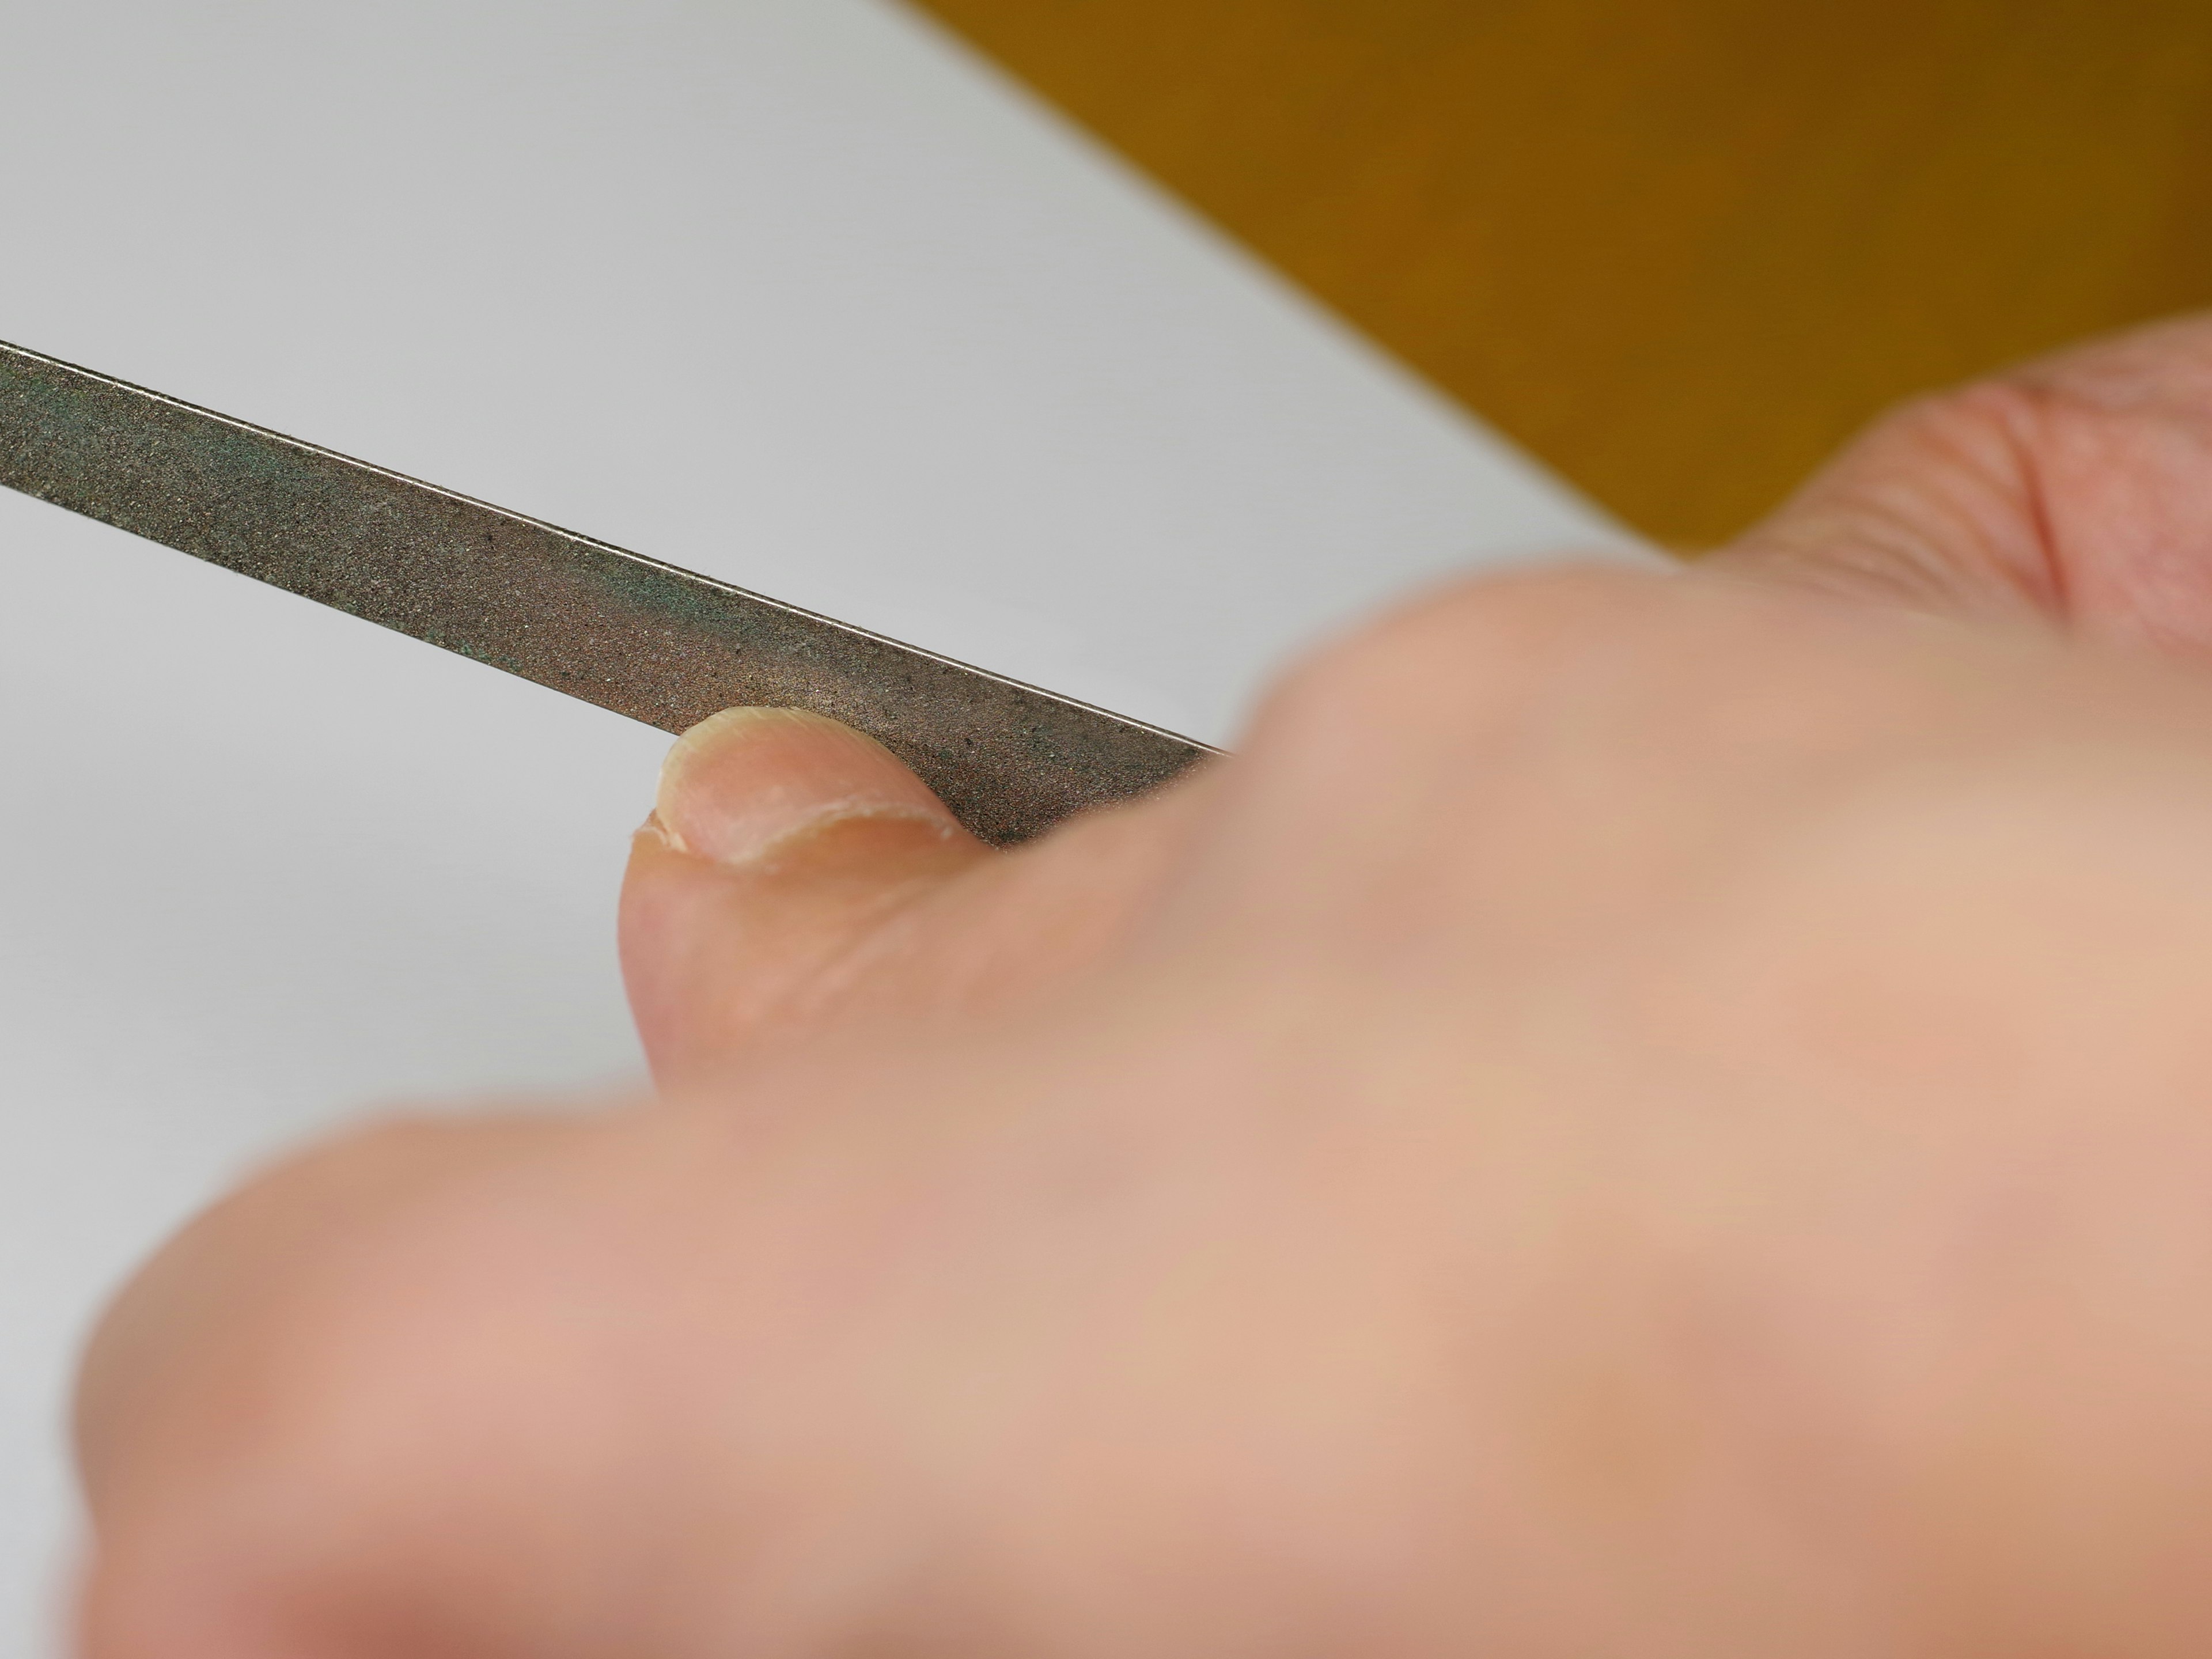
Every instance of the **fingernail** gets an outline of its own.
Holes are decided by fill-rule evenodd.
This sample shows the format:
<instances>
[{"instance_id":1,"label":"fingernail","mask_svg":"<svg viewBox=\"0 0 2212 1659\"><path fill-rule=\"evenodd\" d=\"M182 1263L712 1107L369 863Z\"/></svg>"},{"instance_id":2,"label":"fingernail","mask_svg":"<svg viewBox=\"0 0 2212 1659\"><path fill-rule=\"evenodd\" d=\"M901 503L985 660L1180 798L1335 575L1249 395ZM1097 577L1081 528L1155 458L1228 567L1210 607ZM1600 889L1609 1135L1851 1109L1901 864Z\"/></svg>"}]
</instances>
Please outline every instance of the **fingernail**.
<instances>
[{"instance_id":1,"label":"fingernail","mask_svg":"<svg viewBox=\"0 0 2212 1659\"><path fill-rule=\"evenodd\" d=\"M653 820L664 839L675 849L726 865L752 864L803 835L855 816L907 817L930 824L949 836L957 828L945 807L908 769L880 744L842 723L799 709L740 707L717 714L684 733L663 763Z\"/></svg>"}]
</instances>

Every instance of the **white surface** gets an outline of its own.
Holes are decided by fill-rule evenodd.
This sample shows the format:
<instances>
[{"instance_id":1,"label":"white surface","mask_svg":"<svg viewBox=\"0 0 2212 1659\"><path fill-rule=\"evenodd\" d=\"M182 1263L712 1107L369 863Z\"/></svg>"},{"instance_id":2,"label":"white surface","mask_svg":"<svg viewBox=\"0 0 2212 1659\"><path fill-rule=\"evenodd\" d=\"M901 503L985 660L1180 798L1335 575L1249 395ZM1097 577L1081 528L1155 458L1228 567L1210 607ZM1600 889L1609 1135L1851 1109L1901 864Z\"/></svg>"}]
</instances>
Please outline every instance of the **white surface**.
<instances>
[{"instance_id":1,"label":"white surface","mask_svg":"<svg viewBox=\"0 0 2212 1659\"><path fill-rule=\"evenodd\" d=\"M1441 568L1613 535L1595 514L1401 376L926 27L872 0L391 0L373 7L296 0L2 0L0 336L1196 734L1224 738L1267 662L1298 638ZM141 1252L246 1164L378 1097L589 1082L635 1066L609 944L613 888L664 740L644 729L0 491L0 1651L40 1652L70 1506L58 1427L70 1350L99 1299Z\"/></svg>"}]
</instances>

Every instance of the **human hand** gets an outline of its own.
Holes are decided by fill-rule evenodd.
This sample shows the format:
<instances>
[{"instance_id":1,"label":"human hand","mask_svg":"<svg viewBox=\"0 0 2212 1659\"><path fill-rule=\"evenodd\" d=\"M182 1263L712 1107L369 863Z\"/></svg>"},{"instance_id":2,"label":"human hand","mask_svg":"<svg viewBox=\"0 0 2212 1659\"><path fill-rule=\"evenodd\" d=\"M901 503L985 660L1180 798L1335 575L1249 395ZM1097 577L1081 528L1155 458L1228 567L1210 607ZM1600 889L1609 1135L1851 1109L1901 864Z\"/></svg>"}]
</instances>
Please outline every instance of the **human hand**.
<instances>
[{"instance_id":1,"label":"human hand","mask_svg":"<svg viewBox=\"0 0 2212 1659\"><path fill-rule=\"evenodd\" d=\"M2212 327L2183 325L1905 416L1711 571L1669 578L1588 573L1478 583L1432 598L1318 655L1279 689L1237 756L1170 793L1002 856L976 847L879 750L806 718L725 716L678 745L624 892L624 968L664 1100L374 1128L276 1170L190 1229L119 1302L88 1359L81 1435L99 1542L85 1644L100 1659L391 1654L1727 1655L2202 1651L2196 1509L2212 1458L2204 983L2212 904L2212 692L2197 664L2069 638L2118 635L2196 653L2212 638Z\"/></svg>"}]
</instances>

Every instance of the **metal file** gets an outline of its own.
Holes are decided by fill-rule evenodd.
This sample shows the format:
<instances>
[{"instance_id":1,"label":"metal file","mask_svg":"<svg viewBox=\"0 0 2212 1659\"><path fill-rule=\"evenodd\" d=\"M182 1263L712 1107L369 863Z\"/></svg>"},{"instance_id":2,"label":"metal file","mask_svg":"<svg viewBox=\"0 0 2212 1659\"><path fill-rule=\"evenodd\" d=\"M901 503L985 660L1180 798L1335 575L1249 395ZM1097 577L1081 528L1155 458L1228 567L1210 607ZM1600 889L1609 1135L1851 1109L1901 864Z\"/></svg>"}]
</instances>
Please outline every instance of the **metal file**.
<instances>
[{"instance_id":1,"label":"metal file","mask_svg":"<svg viewBox=\"0 0 2212 1659\"><path fill-rule=\"evenodd\" d=\"M0 343L0 483L674 733L727 706L800 706L865 731L914 768L975 834L999 845L1026 840L1074 811L1149 791L1213 750L1171 733L6 343Z\"/></svg>"}]
</instances>

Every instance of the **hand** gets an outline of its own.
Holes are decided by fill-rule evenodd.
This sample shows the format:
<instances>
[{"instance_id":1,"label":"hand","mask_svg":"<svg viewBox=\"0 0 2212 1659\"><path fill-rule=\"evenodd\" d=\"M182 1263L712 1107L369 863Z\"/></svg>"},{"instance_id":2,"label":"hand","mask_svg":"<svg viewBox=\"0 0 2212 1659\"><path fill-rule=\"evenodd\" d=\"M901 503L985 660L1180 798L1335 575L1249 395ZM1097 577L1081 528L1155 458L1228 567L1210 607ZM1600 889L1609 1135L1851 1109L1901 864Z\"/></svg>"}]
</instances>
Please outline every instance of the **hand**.
<instances>
[{"instance_id":1,"label":"hand","mask_svg":"<svg viewBox=\"0 0 2212 1659\"><path fill-rule=\"evenodd\" d=\"M880 750L803 715L726 714L677 746L623 896L623 961L661 1097L385 1125L295 1160L198 1221L120 1299L87 1360L80 1436L99 1540L85 1645L99 1659L521 1655L1763 1656L2205 1651L2200 1498L2212 1473L2212 688L2194 657L2212 643L2212 323L2126 338L1904 413L1711 568L1666 578L1589 572L1473 583L1430 598L1323 652L1285 679L1231 762L1011 855L981 849Z\"/></svg>"}]
</instances>

